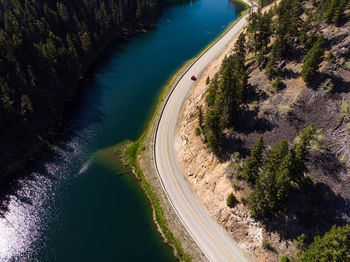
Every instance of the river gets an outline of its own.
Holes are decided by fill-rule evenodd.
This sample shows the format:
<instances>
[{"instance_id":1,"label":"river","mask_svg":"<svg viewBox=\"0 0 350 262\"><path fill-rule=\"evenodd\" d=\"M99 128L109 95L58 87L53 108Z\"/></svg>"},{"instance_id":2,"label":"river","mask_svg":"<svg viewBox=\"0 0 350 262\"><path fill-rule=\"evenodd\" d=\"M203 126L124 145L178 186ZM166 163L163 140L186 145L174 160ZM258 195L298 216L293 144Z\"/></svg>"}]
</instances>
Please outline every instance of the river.
<instances>
[{"instance_id":1,"label":"river","mask_svg":"<svg viewBox=\"0 0 350 262\"><path fill-rule=\"evenodd\" d=\"M170 248L163 242L152 220L151 210L147 199L131 174L118 174L113 170L92 160L91 156L98 150L112 146L124 140L136 140L146 124L161 88L170 76L187 60L194 56L221 33L227 25L239 16L242 6L225 0L201 0L186 4L173 4L165 9L155 28L148 32L138 34L110 48L102 57L91 73L94 76L84 81L78 104L71 114L71 127L66 134L41 161L2 186L0 225L0 261L172 261L176 261Z\"/></svg>"}]
</instances>

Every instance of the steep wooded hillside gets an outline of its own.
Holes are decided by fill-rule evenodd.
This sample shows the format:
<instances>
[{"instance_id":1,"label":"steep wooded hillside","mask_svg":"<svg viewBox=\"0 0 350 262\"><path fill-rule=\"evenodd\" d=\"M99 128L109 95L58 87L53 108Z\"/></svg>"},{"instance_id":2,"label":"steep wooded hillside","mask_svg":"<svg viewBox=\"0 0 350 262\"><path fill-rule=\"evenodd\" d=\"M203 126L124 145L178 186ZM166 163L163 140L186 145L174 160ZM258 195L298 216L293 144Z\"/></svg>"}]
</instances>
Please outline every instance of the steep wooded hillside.
<instances>
[{"instance_id":1,"label":"steep wooded hillside","mask_svg":"<svg viewBox=\"0 0 350 262\"><path fill-rule=\"evenodd\" d=\"M48 137L56 132L55 128L61 125L65 102L74 95L76 89L75 85L100 52L108 45L128 31L146 26L159 12L159 0L153 0L23 0L5 0L0 2L0 149L0 164L2 175L11 171L13 166L18 164L18 160L32 155Z\"/></svg>"}]
</instances>

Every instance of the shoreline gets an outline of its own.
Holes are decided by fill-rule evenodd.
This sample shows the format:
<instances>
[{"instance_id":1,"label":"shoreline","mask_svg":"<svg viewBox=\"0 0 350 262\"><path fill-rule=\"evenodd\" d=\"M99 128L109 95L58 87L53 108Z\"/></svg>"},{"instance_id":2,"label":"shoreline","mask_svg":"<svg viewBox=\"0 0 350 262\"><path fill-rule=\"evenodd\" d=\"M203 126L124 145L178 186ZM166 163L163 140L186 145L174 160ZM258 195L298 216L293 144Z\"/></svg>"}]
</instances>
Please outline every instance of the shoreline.
<instances>
[{"instance_id":1,"label":"shoreline","mask_svg":"<svg viewBox=\"0 0 350 262\"><path fill-rule=\"evenodd\" d=\"M149 120L144 131L140 137L136 142L132 142L124 151L126 161L132 169L132 172L137 178L148 199L150 200L153 212L153 219L165 241L173 248L176 257L184 261L207 261L207 257L197 245L172 206L171 202L165 192L155 169L154 160L154 143L156 131L162 111L176 84L198 59L231 29L235 24L239 22L242 18L250 9L249 5L244 2L245 7L240 14L240 16L227 26L225 30L209 44L205 47L193 58L185 62L169 79L162 89L154 106ZM243 4L243 1L235 0L241 4ZM221 52L226 52L227 47Z\"/></svg>"}]
</instances>

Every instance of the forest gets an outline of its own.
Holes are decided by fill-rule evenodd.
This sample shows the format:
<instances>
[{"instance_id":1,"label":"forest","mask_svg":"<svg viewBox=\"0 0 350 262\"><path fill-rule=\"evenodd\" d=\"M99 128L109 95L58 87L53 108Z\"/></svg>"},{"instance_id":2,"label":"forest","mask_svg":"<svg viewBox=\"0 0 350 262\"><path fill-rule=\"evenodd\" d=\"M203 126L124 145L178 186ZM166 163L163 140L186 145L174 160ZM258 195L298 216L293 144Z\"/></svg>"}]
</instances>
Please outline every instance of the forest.
<instances>
[{"instance_id":1,"label":"forest","mask_svg":"<svg viewBox=\"0 0 350 262\"><path fill-rule=\"evenodd\" d=\"M75 96L77 89L77 83L103 50L114 41L135 30L150 26L158 15L160 10L160 4L158 0L59 0L5 0L0 2L0 141L0 159L1 173L0 178L12 171L25 156L31 158L36 151L56 135L62 126L66 104Z\"/></svg>"}]
</instances>

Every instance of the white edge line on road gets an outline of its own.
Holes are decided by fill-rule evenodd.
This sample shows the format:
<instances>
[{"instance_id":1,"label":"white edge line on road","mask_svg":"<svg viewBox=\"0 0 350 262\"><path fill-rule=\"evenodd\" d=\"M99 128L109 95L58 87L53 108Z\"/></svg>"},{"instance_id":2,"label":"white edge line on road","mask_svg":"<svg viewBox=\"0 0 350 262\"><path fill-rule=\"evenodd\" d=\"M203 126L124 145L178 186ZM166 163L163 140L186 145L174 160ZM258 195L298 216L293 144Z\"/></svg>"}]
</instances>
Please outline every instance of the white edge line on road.
<instances>
[{"instance_id":1,"label":"white edge line on road","mask_svg":"<svg viewBox=\"0 0 350 262\"><path fill-rule=\"evenodd\" d=\"M157 139L157 134L159 127L161 118L162 118L165 108L171 96L179 83L184 77L185 75L201 57L205 54L218 42L241 20L245 17L249 15L249 10L248 10L246 14L245 14L235 21L227 31L221 36L217 39L204 51L194 60L182 74L177 81L173 87L171 91L167 96L166 100L162 108L162 110L158 120L157 123L156 131L154 133L154 140L153 138L154 143L152 147L153 149L153 161L157 174L159 180L165 193L167 198L174 210L177 215L189 234L196 243L201 250L205 255L210 262L210 259L207 253L202 249L200 245L184 222L178 211L175 207L166 189L162 179L159 173L158 167L157 164L155 147ZM246 1L245 2L250 6L249 9L251 9L252 8L252 4L250 2Z\"/></svg>"}]
</instances>

